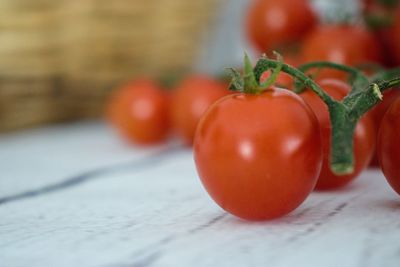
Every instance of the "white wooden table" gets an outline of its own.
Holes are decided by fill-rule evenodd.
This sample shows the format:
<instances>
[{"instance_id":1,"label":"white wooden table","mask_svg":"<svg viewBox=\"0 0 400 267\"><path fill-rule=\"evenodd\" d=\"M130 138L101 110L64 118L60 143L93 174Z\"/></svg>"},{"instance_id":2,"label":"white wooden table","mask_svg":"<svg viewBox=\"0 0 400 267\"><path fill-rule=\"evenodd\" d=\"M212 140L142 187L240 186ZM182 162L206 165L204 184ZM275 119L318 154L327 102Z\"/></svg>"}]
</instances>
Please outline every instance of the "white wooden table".
<instances>
[{"instance_id":1,"label":"white wooden table","mask_svg":"<svg viewBox=\"0 0 400 267\"><path fill-rule=\"evenodd\" d=\"M97 266L101 267L150 266L316 266L367 266L400 267L400 198L388 186L378 171L366 171L354 184L342 191L334 193L313 193L302 206L288 216L274 221L259 223L246 222L227 214L212 202L202 187L196 174L190 150L181 148L177 143L145 150L135 147L125 147L107 127L99 123L83 123L28 131L21 134L0 136L0 267L23 266Z\"/></svg>"}]
</instances>

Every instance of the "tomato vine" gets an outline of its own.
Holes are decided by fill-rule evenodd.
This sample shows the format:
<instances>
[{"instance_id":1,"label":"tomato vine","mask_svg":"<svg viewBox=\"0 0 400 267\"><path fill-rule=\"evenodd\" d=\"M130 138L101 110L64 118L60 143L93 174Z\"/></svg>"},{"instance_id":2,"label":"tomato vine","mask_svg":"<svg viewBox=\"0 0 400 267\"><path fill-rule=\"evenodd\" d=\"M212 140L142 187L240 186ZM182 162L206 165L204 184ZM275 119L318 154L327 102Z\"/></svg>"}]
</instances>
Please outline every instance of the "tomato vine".
<instances>
[{"instance_id":1,"label":"tomato vine","mask_svg":"<svg viewBox=\"0 0 400 267\"><path fill-rule=\"evenodd\" d=\"M343 65L329 62L314 62L303 65L298 68L293 67L287 64L283 63L281 59L275 60L270 59L265 56L261 57L254 68L250 67L251 64L246 54L245 59L245 73L242 77L237 71L230 69L233 77L231 85L231 89L247 93L260 93L272 83L270 79L266 85L259 83L261 75L266 71L272 70L275 75L270 75L275 78L277 72L282 71L294 77L296 81L296 91L300 92L304 86L308 88L318 95L326 104L329 111L332 129L332 146L330 158L331 170L338 175L344 175L354 172L353 137L356 125L364 114L382 100L384 91L396 86L400 86L400 77L395 77L395 71L386 76L382 74L371 82L366 78L362 72L357 69ZM311 78L304 73L311 68L332 68L349 73L352 78L353 84L351 92L341 101L335 100L328 94ZM382 80L382 78L391 78L388 80Z\"/></svg>"}]
</instances>

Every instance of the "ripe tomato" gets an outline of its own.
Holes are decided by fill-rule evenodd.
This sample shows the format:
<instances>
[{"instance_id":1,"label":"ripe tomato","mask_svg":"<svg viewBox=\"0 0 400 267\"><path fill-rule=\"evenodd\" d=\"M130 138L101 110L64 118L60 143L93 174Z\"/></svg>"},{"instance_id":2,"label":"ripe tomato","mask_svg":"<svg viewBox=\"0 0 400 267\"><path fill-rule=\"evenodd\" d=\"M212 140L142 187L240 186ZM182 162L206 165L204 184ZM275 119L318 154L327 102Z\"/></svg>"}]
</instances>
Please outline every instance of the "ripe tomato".
<instances>
[{"instance_id":1,"label":"ripe tomato","mask_svg":"<svg viewBox=\"0 0 400 267\"><path fill-rule=\"evenodd\" d=\"M292 76L286 73L281 71L278 75L278 76L275 82L275 85L281 88L292 89L294 80ZM300 60L298 56L289 55L284 57L284 61L285 63L295 67L299 66L301 61ZM271 73L270 71L267 71L262 74L260 78L260 82L264 82L265 81L269 78Z\"/></svg>"},{"instance_id":2,"label":"ripe tomato","mask_svg":"<svg viewBox=\"0 0 400 267\"><path fill-rule=\"evenodd\" d=\"M265 220L285 215L300 205L314 188L320 170L322 159L321 143L318 123L313 113L300 97L288 90L271 88L259 95L235 94L224 97L213 105L202 118L197 129L194 144L194 157L198 173L204 186L212 198L225 210L241 218L251 220Z\"/></svg>"},{"instance_id":3,"label":"ripe tomato","mask_svg":"<svg viewBox=\"0 0 400 267\"><path fill-rule=\"evenodd\" d=\"M382 62L382 54L380 44L375 40L373 35L361 27L346 25L328 25L326 26L321 26L313 31L304 40L301 54L303 59L306 62L317 61L329 61L341 64L354 66L359 64L371 62ZM342 79L345 77L344 73L337 70L325 69L320 71L318 77L321 78L335 78Z\"/></svg>"},{"instance_id":4,"label":"ripe tomato","mask_svg":"<svg viewBox=\"0 0 400 267\"><path fill-rule=\"evenodd\" d=\"M113 95L110 101L107 112L108 118L117 129L123 137L130 141L140 144L148 144L160 142L166 138L170 128L169 117L169 100L167 94L161 90L161 88L151 80L141 79L129 83L125 85Z\"/></svg>"},{"instance_id":5,"label":"ripe tomato","mask_svg":"<svg viewBox=\"0 0 400 267\"><path fill-rule=\"evenodd\" d=\"M311 108L316 115L320 125L322 137L323 159L323 163L321 173L316 186L316 190L326 190L333 189L344 186L356 178L368 165L372 156L375 146L375 134L372 121L368 116L364 116L357 125L354 137L355 167L355 171L351 174L343 176L338 176L332 173L329 162L330 157L331 139L331 127L328 109L326 105L315 93L310 90L306 90L300 95ZM328 79L324 79L319 82L319 85L331 96L337 100L344 98L350 90L350 86L340 80Z\"/></svg>"},{"instance_id":6,"label":"ripe tomato","mask_svg":"<svg viewBox=\"0 0 400 267\"><path fill-rule=\"evenodd\" d=\"M400 194L400 145L400 98L398 98L391 106L390 108L383 117L378 137L378 142L377 149L380 163L384 174L387 180L393 189L399 194Z\"/></svg>"},{"instance_id":7,"label":"ripe tomato","mask_svg":"<svg viewBox=\"0 0 400 267\"><path fill-rule=\"evenodd\" d=\"M203 76L198 76L195 75L188 77L184 80L178 86L172 96L172 112L171 116L173 128L183 139L188 144L192 144L196 128L199 121L204 112L208 109L209 106L222 97L230 93L228 89L228 85L222 82Z\"/></svg>"},{"instance_id":8,"label":"ripe tomato","mask_svg":"<svg viewBox=\"0 0 400 267\"><path fill-rule=\"evenodd\" d=\"M394 15L394 22L392 27L390 30L390 36L387 37L390 43L389 44L390 51L392 52L394 64L395 65L399 66L400 64L400 37L399 39L400 33L400 6L396 11Z\"/></svg>"},{"instance_id":9,"label":"ripe tomato","mask_svg":"<svg viewBox=\"0 0 400 267\"><path fill-rule=\"evenodd\" d=\"M292 45L292 43L300 40L316 23L317 19L308 1L306 0L278 0L256 0L250 5L247 17L247 32L249 39L260 52L265 52L285 46Z\"/></svg>"},{"instance_id":10,"label":"ripe tomato","mask_svg":"<svg viewBox=\"0 0 400 267\"><path fill-rule=\"evenodd\" d=\"M400 64L400 39L395 37L400 35L400 1L387 1L369 0L364 2L363 14L366 20L375 36L375 39L379 41L384 49L385 63L389 66L395 66Z\"/></svg>"},{"instance_id":11,"label":"ripe tomato","mask_svg":"<svg viewBox=\"0 0 400 267\"><path fill-rule=\"evenodd\" d=\"M374 126L376 133L378 133L381 123L382 119L386 112L394 101L399 97L400 97L400 90L398 89L394 89L386 91L383 94L383 101L373 108L369 113L374 122ZM371 166L379 166L378 158L376 152L371 162Z\"/></svg>"}]
</instances>

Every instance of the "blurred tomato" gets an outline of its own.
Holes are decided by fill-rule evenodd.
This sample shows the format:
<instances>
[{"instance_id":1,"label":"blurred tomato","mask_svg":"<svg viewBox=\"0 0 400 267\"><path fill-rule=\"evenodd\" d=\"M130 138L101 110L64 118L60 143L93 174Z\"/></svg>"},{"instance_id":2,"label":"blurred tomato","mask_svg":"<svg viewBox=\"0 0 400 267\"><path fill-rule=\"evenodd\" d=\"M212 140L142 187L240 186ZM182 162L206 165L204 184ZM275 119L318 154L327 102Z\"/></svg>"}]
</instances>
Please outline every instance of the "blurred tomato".
<instances>
[{"instance_id":1,"label":"blurred tomato","mask_svg":"<svg viewBox=\"0 0 400 267\"><path fill-rule=\"evenodd\" d=\"M400 33L400 1L396 0L364 0L363 13L365 19L368 25L375 35L376 40L378 40L384 48L385 64L389 66L395 66L400 64L400 38L396 38Z\"/></svg>"},{"instance_id":2,"label":"blurred tomato","mask_svg":"<svg viewBox=\"0 0 400 267\"><path fill-rule=\"evenodd\" d=\"M150 80L146 79L141 79L128 83L114 93L110 100L107 112L107 117L120 133L124 137L128 140L140 144L150 144L163 141L167 136L170 128L169 117L169 101L168 96L157 84Z\"/></svg>"},{"instance_id":3,"label":"blurred tomato","mask_svg":"<svg viewBox=\"0 0 400 267\"><path fill-rule=\"evenodd\" d=\"M247 32L249 39L260 52L265 52L283 47L292 46L294 42L299 41L316 23L317 20L308 0L256 0L251 3L247 17Z\"/></svg>"},{"instance_id":4,"label":"blurred tomato","mask_svg":"<svg viewBox=\"0 0 400 267\"><path fill-rule=\"evenodd\" d=\"M309 35L304 41L301 54L304 62L319 61L329 61L341 64L354 66L365 63L382 61L382 53L380 45L374 38L374 36L365 29L359 26L341 25L324 25L326 26L321 26L313 31ZM341 79L345 78L346 74L337 70L325 69L318 72L318 78L336 78Z\"/></svg>"},{"instance_id":5,"label":"blurred tomato","mask_svg":"<svg viewBox=\"0 0 400 267\"><path fill-rule=\"evenodd\" d=\"M400 6L396 11L394 17L394 22L389 34L390 35L386 38L389 40L389 46L391 53L392 51L394 65L399 66L400 66Z\"/></svg>"},{"instance_id":6,"label":"blurred tomato","mask_svg":"<svg viewBox=\"0 0 400 267\"><path fill-rule=\"evenodd\" d=\"M208 109L209 106L222 97L230 93L228 89L228 85L224 82L218 81L209 77L197 75L193 75L183 80L177 87L172 96L172 111L171 116L173 128L177 133L188 144L192 144L196 128L199 121L204 112Z\"/></svg>"},{"instance_id":7,"label":"blurred tomato","mask_svg":"<svg viewBox=\"0 0 400 267\"><path fill-rule=\"evenodd\" d=\"M319 122L322 136L323 162L322 168L316 187L317 190L329 190L341 187L349 183L357 177L368 165L372 156L375 146L375 133L372 122L369 116L364 116L358 123L355 131L354 140L355 171L351 174L343 176L338 176L332 173L329 162L331 147L331 124L328 109L325 103L311 90L306 90L300 95L311 108L314 112ZM346 96L350 91L349 85L339 80L333 79L324 79L317 83L331 96L336 100L340 100Z\"/></svg>"}]
</instances>

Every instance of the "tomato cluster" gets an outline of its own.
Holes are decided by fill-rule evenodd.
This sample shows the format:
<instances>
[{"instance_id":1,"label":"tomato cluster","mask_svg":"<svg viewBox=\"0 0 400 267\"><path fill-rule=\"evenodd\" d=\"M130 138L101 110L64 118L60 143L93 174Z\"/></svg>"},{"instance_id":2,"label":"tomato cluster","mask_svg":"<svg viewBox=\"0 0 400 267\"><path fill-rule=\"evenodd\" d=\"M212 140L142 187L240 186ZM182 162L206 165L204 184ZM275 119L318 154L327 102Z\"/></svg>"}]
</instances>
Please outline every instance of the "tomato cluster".
<instances>
[{"instance_id":1,"label":"tomato cluster","mask_svg":"<svg viewBox=\"0 0 400 267\"><path fill-rule=\"evenodd\" d=\"M149 79L138 79L122 85L111 97L107 109L107 117L109 120L126 140L138 144L146 145L159 143L165 141L171 132L176 134L187 144L192 144L196 127L201 116L213 102L230 93L225 82L203 75L195 75L193 74L186 77L181 81L171 90L167 90L153 80Z\"/></svg>"},{"instance_id":2,"label":"tomato cluster","mask_svg":"<svg viewBox=\"0 0 400 267\"><path fill-rule=\"evenodd\" d=\"M229 88L240 92L229 93L227 83L207 76L189 75L170 90L166 90L154 81L147 79L136 80L121 87L110 100L107 113L110 120L126 139L141 144L151 144L164 141L172 133L180 137L183 142L193 146L196 167L204 187L217 204L227 211L239 217L250 220L265 220L283 216L298 207L313 190L337 190L349 184L367 168L371 161L379 162L384 174L392 187L400 194L400 96L399 88L383 91L383 100L367 113L354 120L350 142L353 146L343 148L354 154L353 165L339 174L333 167L333 160L335 136L334 120L348 115L344 110L333 112L322 94L316 94L313 84L319 86L332 102L340 102L353 94L355 86L373 87L385 72L376 65L391 66L400 64L400 38L388 38L400 35L400 7L396 5L389 8L380 6L373 1L364 1L364 15L367 23L370 16L382 13L387 17L394 17L385 26L371 30L369 22L364 25L338 24L321 24L307 0L254 0L249 8L246 25L247 36L259 53L270 53L275 50L283 54L286 70L281 72L283 64L278 57L275 69L256 73L248 59L245 59L244 74L233 71L233 79ZM354 67L370 75L370 81L363 76L369 85L364 84L338 67L301 71L303 64L318 61L332 62ZM299 88L298 79L293 69L303 74L303 88ZM364 66L373 66L372 72ZM381 96L379 88L376 97Z\"/></svg>"},{"instance_id":3,"label":"tomato cluster","mask_svg":"<svg viewBox=\"0 0 400 267\"><path fill-rule=\"evenodd\" d=\"M325 103L313 92L307 88L298 96L289 91L277 88L293 89L295 79L286 73L282 72L276 77L274 85L254 94L254 85L248 87L249 91L224 97L211 106L202 118L196 132L194 144L194 153L196 165L201 181L212 198L225 210L241 218L252 220L263 220L281 216L298 207L312 190L331 190L340 188L350 183L366 169L374 156L376 144L383 172L395 190L400 192L400 170L396 162L400 161L400 142L394 138L400 134L400 92L395 89L384 92L382 102L361 118L355 127L353 139L354 147L354 169L345 175L339 175L331 170L332 123L330 111ZM353 25L348 23L336 24L320 24L308 1L270 0L254 0L250 5L247 17L247 35L257 52L270 54L273 49L283 54L286 62L293 66L299 66L308 62L325 61L361 68L370 65L392 66L400 64L398 56L400 38L395 38L400 19L399 6L395 5L391 13L394 18L384 31L386 38L380 38L382 31L371 30L369 23ZM342 100L352 91L347 79L354 78L339 70L333 69L319 69L313 72L307 72L331 98L337 101ZM268 71L261 75L258 84L262 84L272 76ZM366 71L371 77L372 82L375 71Z\"/></svg>"}]
</instances>

